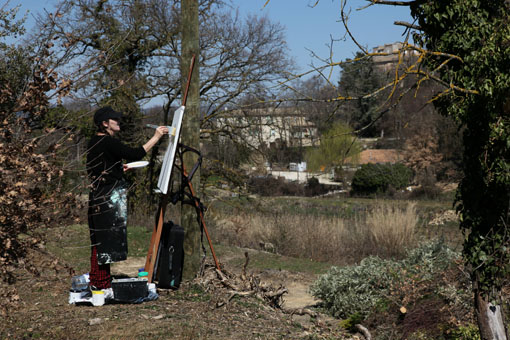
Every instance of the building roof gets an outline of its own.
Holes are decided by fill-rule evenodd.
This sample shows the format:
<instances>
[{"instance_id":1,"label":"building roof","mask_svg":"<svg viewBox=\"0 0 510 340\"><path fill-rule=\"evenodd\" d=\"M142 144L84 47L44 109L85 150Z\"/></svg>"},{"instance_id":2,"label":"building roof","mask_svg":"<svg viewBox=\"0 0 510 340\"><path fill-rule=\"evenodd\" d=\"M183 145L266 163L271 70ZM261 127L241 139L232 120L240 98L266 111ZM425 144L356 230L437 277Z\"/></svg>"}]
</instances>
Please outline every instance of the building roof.
<instances>
[{"instance_id":1,"label":"building roof","mask_svg":"<svg viewBox=\"0 0 510 340\"><path fill-rule=\"evenodd\" d=\"M359 164L366 164L371 163L375 164L380 163L396 163L402 159L402 158L396 149L368 149L361 152L359 156Z\"/></svg>"}]
</instances>

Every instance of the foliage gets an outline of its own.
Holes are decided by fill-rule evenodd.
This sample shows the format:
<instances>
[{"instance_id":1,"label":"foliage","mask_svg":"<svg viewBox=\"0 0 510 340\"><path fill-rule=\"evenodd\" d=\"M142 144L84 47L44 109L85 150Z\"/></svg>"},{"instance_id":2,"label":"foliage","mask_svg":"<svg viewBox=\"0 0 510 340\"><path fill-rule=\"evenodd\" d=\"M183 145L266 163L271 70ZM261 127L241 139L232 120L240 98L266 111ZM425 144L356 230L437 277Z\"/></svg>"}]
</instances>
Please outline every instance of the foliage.
<instances>
[{"instance_id":1,"label":"foliage","mask_svg":"<svg viewBox=\"0 0 510 340\"><path fill-rule=\"evenodd\" d=\"M345 329L349 331L353 332L357 331L356 327L356 324L360 324L363 320L363 316L358 313L355 313L351 315L346 319L340 321L340 326Z\"/></svg>"},{"instance_id":2,"label":"foliage","mask_svg":"<svg viewBox=\"0 0 510 340\"><path fill-rule=\"evenodd\" d=\"M510 273L510 238L508 234L510 193L510 167L508 157L510 146L509 91L510 85L510 65L508 61L510 46L509 3L505 1L454 0L446 1L411 2L411 13L421 28L421 32L414 35L414 41L431 51L426 60L429 69L437 70L441 81L448 86L435 103L441 113L455 118L464 128L464 159L463 163L464 177L459 187L457 198L457 207L461 216L461 227L467 235L464 247L465 260L473 269L472 275L478 291L492 299L497 299L505 277Z\"/></svg>"},{"instance_id":3,"label":"foliage","mask_svg":"<svg viewBox=\"0 0 510 340\"><path fill-rule=\"evenodd\" d=\"M341 122L335 122L332 126L320 139L320 146L316 149L308 150L305 157L309 170L316 171L322 168L328 168L343 164L346 158L350 158L355 161L360 151L360 145L352 135L352 130L345 124Z\"/></svg>"},{"instance_id":4,"label":"foliage","mask_svg":"<svg viewBox=\"0 0 510 340\"><path fill-rule=\"evenodd\" d=\"M328 187L325 185L320 183L318 178L314 177L312 177L307 179L307 182L305 186L305 195L308 196L315 196L324 194L328 192Z\"/></svg>"},{"instance_id":5,"label":"foliage","mask_svg":"<svg viewBox=\"0 0 510 340\"><path fill-rule=\"evenodd\" d=\"M389 287L392 280L392 276L398 271L398 264L391 260L384 260L377 257L367 257L361 261L359 265L350 267L333 267L325 274L321 276L314 284L311 289L312 295L324 302L324 306L333 316L345 318L356 313L358 313L366 317L370 312L389 291Z\"/></svg>"},{"instance_id":6,"label":"foliage","mask_svg":"<svg viewBox=\"0 0 510 340\"><path fill-rule=\"evenodd\" d=\"M458 328L450 332L448 336L448 340L481 340L480 334L477 326L473 325L474 324L470 324L466 326L461 326Z\"/></svg>"},{"instance_id":7,"label":"foliage","mask_svg":"<svg viewBox=\"0 0 510 340\"><path fill-rule=\"evenodd\" d=\"M248 183L249 190L254 193L264 196L298 196L303 195L304 191L304 185L294 182L287 181L283 178L275 178L271 176L266 177L254 177L249 179Z\"/></svg>"},{"instance_id":8,"label":"foliage","mask_svg":"<svg viewBox=\"0 0 510 340\"><path fill-rule=\"evenodd\" d=\"M304 94L309 98L319 99L312 101L307 101L297 100L294 104L294 110L306 116L317 128L320 135L330 129L333 121L333 115L336 118L342 108L341 104L329 101L327 99L337 97L337 88L321 75L313 75L306 79L301 79L295 80L291 90L287 97L300 99ZM348 121L348 119L342 116L339 118Z\"/></svg>"},{"instance_id":9,"label":"foliage","mask_svg":"<svg viewBox=\"0 0 510 340\"><path fill-rule=\"evenodd\" d=\"M157 1L113 2L97 1L62 1L59 6L58 15L41 18L38 33L39 39L54 39L60 53L69 48L69 53L64 54L55 66L62 66L62 72L74 73L76 77L80 77L80 81L74 84L74 91L93 103L107 104L123 112L122 129L120 134L123 140L133 143L140 143L143 137L141 127L142 114L138 105L140 101L150 97L152 78L146 75L146 68L150 60L160 53L162 48L168 45L176 34L176 25L169 14L169 4Z\"/></svg>"},{"instance_id":10,"label":"foliage","mask_svg":"<svg viewBox=\"0 0 510 340\"><path fill-rule=\"evenodd\" d=\"M387 76L379 69L374 64L372 58L365 56L359 51L353 60L349 59L341 65L342 70L340 80L338 86L343 96L360 99L348 101L343 105L342 111L348 113L347 122L357 130L362 129L361 135L365 137L372 137L377 135L376 127L373 123L384 99L380 92L377 96L375 92L384 86Z\"/></svg>"},{"instance_id":11,"label":"foliage","mask_svg":"<svg viewBox=\"0 0 510 340\"><path fill-rule=\"evenodd\" d=\"M268 161L272 164L279 164L287 166L290 162L299 162L304 159L305 150L308 149L300 146L289 146L285 143L272 143L266 152Z\"/></svg>"},{"instance_id":12,"label":"foliage","mask_svg":"<svg viewBox=\"0 0 510 340\"><path fill-rule=\"evenodd\" d=\"M59 183L65 171L56 165L60 144L54 140L54 130L39 130L40 123L48 112L50 93L59 98L67 94L67 86L49 66L51 43L46 42L40 50L36 51L31 47L23 47L0 43L0 141L0 226L0 293L1 305L0 312L4 313L14 302L18 301L14 288L6 287L17 282L12 270L21 263L28 270L34 273L39 272L26 257L30 250L41 245L37 232L40 227L54 225L73 216L74 209L81 206L72 193L63 191ZM6 19L7 13L13 13L3 7L0 10L0 20L4 23L0 28L0 37L15 36L23 31L21 23L16 21L10 26L11 21ZM66 139L65 133L61 138Z\"/></svg>"},{"instance_id":13,"label":"foliage","mask_svg":"<svg viewBox=\"0 0 510 340\"><path fill-rule=\"evenodd\" d=\"M282 178L277 178L270 176L265 177L252 177L247 182L249 191L264 196L315 196L324 194L331 190L331 186L319 183L318 179L314 177L309 178L305 184L289 181Z\"/></svg>"},{"instance_id":14,"label":"foliage","mask_svg":"<svg viewBox=\"0 0 510 340\"><path fill-rule=\"evenodd\" d=\"M365 317L374 311L377 306L395 294L402 294L402 283L409 279L415 282L423 282L431 280L434 276L444 271L452 265L452 260L459 255L452 251L443 242L436 240L424 244L408 253L407 257L400 261L384 260L377 257L368 257L362 260L359 265L347 267L333 267L325 274L321 276L313 285L311 289L312 294L323 301L324 305L333 316L345 318L358 313Z\"/></svg>"},{"instance_id":15,"label":"foliage","mask_svg":"<svg viewBox=\"0 0 510 340\"><path fill-rule=\"evenodd\" d=\"M232 139L222 137L217 135L212 135L209 143L205 147L208 152L204 155L207 157L221 163L228 168L239 168L243 164L250 160L250 154L252 150L244 143L238 143Z\"/></svg>"},{"instance_id":16,"label":"foliage","mask_svg":"<svg viewBox=\"0 0 510 340\"><path fill-rule=\"evenodd\" d=\"M391 164L373 164L371 163L362 165L360 169L356 171L353 178L351 187L354 194L380 194L385 193L390 186L397 190L408 186L413 172L401 163Z\"/></svg>"}]
</instances>

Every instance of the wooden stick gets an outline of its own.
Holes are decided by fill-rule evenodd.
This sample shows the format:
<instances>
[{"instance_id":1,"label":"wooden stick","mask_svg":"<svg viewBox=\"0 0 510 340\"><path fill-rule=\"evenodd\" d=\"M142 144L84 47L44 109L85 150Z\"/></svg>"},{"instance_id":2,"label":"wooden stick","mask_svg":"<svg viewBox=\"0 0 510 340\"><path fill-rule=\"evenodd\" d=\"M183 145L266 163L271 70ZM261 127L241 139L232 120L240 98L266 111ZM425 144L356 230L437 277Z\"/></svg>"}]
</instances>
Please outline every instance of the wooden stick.
<instances>
[{"instance_id":1,"label":"wooden stick","mask_svg":"<svg viewBox=\"0 0 510 340\"><path fill-rule=\"evenodd\" d=\"M371 340L372 338L370 333L368 329L360 324L356 324L355 327L365 338L367 340Z\"/></svg>"},{"instance_id":2,"label":"wooden stick","mask_svg":"<svg viewBox=\"0 0 510 340\"><path fill-rule=\"evenodd\" d=\"M187 82L184 95L182 102L182 106L186 106L187 98L191 80L193 68L194 68L195 59L195 55L193 55L191 60L190 65Z\"/></svg>"}]
</instances>

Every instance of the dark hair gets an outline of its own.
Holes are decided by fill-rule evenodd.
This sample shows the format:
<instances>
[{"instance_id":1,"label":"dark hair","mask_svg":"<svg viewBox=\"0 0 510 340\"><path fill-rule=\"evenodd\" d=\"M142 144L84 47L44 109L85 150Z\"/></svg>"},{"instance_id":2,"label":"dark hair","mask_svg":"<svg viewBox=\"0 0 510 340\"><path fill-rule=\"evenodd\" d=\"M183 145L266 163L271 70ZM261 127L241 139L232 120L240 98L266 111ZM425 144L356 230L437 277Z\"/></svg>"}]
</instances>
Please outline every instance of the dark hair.
<instances>
[{"instance_id":1,"label":"dark hair","mask_svg":"<svg viewBox=\"0 0 510 340\"><path fill-rule=\"evenodd\" d=\"M122 117L122 113L114 110L111 106L104 106L106 107L102 107L95 111L94 116L94 124L95 124L97 128L97 132L103 133L107 133L106 129L102 123L104 122L102 121L107 121L110 119L114 119L118 120Z\"/></svg>"},{"instance_id":2,"label":"dark hair","mask_svg":"<svg viewBox=\"0 0 510 340\"><path fill-rule=\"evenodd\" d=\"M107 133L107 128L103 125L103 121L99 121L101 122L96 122L96 126L97 132L102 133L108 134Z\"/></svg>"}]
</instances>

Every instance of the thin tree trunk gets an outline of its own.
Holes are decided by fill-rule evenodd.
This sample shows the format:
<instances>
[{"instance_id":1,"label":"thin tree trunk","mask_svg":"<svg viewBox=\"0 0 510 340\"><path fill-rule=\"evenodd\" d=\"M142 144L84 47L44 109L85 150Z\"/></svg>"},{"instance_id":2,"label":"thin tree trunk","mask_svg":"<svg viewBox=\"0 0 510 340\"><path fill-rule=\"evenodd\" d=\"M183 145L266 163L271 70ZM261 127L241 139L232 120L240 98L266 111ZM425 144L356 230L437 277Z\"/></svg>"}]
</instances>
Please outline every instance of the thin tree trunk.
<instances>
[{"instance_id":1,"label":"thin tree trunk","mask_svg":"<svg viewBox=\"0 0 510 340\"><path fill-rule=\"evenodd\" d=\"M487 298L482 296L481 292L477 289L475 289L475 311L482 340L507 340L508 338L505 323L504 313L500 304L496 305L492 304Z\"/></svg>"},{"instance_id":2,"label":"thin tree trunk","mask_svg":"<svg viewBox=\"0 0 510 340\"><path fill-rule=\"evenodd\" d=\"M193 55L196 56L195 66L192 74L182 126L181 135L181 143L199 150L200 117L199 102L199 32L198 9L198 0L181 0L182 29L182 54L180 64L182 89L181 93L185 94L185 89L189 72L190 63ZM190 205L181 205L181 224L185 230L184 253L185 251L183 277L185 279L192 279L199 270L200 262L200 227L197 221L197 217L196 210ZM185 169L190 172L197 159L191 153L187 153L184 162ZM198 170L193 177L192 185L197 196L199 196L198 190L200 186L200 174Z\"/></svg>"}]
</instances>

